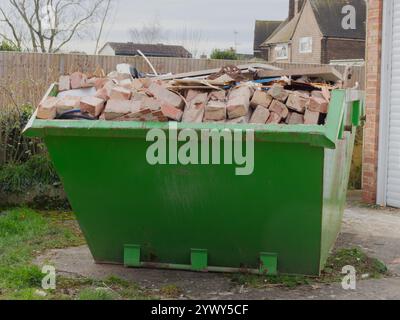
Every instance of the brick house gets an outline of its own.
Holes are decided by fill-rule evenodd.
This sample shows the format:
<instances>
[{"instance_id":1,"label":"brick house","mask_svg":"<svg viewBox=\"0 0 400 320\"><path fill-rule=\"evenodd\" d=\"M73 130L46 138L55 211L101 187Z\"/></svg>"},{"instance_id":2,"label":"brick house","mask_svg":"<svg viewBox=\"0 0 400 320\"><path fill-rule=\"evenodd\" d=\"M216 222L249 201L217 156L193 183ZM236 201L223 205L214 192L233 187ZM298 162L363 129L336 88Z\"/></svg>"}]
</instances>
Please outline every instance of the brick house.
<instances>
[{"instance_id":1,"label":"brick house","mask_svg":"<svg viewBox=\"0 0 400 320\"><path fill-rule=\"evenodd\" d=\"M400 19L400 4L398 0L368 0L367 23L366 90L366 111L367 119L364 132L363 169L363 198L365 202L387 206L400 207L400 63L400 30L398 26Z\"/></svg>"},{"instance_id":2,"label":"brick house","mask_svg":"<svg viewBox=\"0 0 400 320\"><path fill-rule=\"evenodd\" d=\"M281 24L273 34L260 45L265 59L270 62L303 63L328 64L334 60L356 60L365 58L365 29L366 5L364 0L290 0L288 19ZM341 23L345 15L342 12L343 7L350 4L355 7L357 16L355 29L344 29Z\"/></svg>"}]
</instances>

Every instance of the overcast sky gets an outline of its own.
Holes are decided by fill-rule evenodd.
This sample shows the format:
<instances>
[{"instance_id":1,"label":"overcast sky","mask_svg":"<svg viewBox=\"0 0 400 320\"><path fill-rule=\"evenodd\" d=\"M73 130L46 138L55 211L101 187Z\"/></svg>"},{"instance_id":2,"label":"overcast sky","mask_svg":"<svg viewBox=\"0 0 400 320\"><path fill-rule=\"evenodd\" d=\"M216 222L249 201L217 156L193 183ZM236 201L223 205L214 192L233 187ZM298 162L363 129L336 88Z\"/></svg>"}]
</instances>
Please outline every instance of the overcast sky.
<instances>
[{"instance_id":1,"label":"overcast sky","mask_svg":"<svg viewBox=\"0 0 400 320\"><path fill-rule=\"evenodd\" d=\"M167 33L168 42L179 44L186 42L189 50L195 49L200 54L204 53L209 54L213 48L227 48L235 46L235 30L237 34L236 46L239 53L253 53L254 24L256 19L263 20L284 20L288 13L288 0L168 0L118 0L110 17L102 42L112 41L125 42L130 40L128 30L132 27L140 28L145 23L150 23L156 19ZM86 41L72 44L68 49L85 51L93 54L94 47L93 42ZM186 30L187 37L182 36ZM194 46L193 42L199 43Z\"/></svg>"}]
</instances>

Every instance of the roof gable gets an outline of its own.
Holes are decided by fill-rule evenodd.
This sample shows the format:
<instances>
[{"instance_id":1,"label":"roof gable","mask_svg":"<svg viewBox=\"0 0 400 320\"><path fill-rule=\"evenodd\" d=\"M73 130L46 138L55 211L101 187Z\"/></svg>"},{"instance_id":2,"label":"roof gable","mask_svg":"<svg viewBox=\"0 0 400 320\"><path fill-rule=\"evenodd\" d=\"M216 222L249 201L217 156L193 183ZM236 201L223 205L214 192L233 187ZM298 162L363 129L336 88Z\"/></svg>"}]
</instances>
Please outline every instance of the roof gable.
<instances>
[{"instance_id":1,"label":"roof gable","mask_svg":"<svg viewBox=\"0 0 400 320\"><path fill-rule=\"evenodd\" d=\"M263 46L276 43L286 43L291 41L292 39L300 18L301 14L297 14L292 20L283 22L276 32L273 33L270 38L269 38L262 44Z\"/></svg>"},{"instance_id":2,"label":"roof gable","mask_svg":"<svg viewBox=\"0 0 400 320\"><path fill-rule=\"evenodd\" d=\"M255 26L254 37L254 50L258 50L260 49L260 45L272 35L277 28L281 25L283 21L266 21L256 20Z\"/></svg>"}]
</instances>

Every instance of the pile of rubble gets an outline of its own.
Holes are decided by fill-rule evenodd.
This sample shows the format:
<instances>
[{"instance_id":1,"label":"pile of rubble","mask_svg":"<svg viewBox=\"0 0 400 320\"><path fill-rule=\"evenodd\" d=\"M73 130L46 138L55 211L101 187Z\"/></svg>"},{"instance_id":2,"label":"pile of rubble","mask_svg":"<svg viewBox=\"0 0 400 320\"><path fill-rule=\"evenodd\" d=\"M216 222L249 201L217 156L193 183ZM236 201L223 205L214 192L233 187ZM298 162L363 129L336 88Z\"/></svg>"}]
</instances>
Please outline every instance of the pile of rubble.
<instances>
[{"instance_id":1,"label":"pile of rubble","mask_svg":"<svg viewBox=\"0 0 400 320\"><path fill-rule=\"evenodd\" d=\"M160 77L135 79L128 73L111 72L108 76L95 76L89 77L80 72L60 77L58 84L58 95L54 97L45 97L38 107L37 119L79 119L113 121L142 121L163 122L172 121L194 123L209 122L243 124L302 124L311 125L324 124L329 107L330 91L333 87L327 84L317 86L304 81L295 81L282 77L260 81L255 81L242 74L241 70L235 67L225 67L218 72L203 78L164 79Z\"/></svg>"}]
</instances>

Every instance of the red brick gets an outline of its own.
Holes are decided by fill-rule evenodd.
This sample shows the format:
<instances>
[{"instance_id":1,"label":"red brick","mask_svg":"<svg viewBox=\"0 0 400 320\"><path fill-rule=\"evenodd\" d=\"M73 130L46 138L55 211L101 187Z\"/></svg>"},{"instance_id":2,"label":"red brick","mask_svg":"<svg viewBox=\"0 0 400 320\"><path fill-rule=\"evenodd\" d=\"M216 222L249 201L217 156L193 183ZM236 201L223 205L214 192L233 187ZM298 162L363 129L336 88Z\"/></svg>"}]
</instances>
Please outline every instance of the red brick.
<instances>
[{"instance_id":1,"label":"red brick","mask_svg":"<svg viewBox=\"0 0 400 320\"><path fill-rule=\"evenodd\" d=\"M79 97L75 97L68 96L60 98L59 98L56 104L56 106L57 114L61 114L67 111L68 111L81 108L80 107L80 102L81 98Z\"/></svg>"},{"instance_id":2,"label":"red brick","mask_svg":"<svg viewBox=\"0 0 400 320\"><path fill-rule=\"evenodd\" d=\"M285 104L277 100L273 100L269 108L270 111L280 115L281 119L286 119L289 113L289 111Z\"/></svg>"},{"instance_id":3,"label":"red brick","mask_svg":"<svg viewBox=\"0 0 400 320\"><path fill-rule=\"evenodd\" d=\"M249 112L250 102L252 91L249 87L243 86L235 89L230 92L227 107L227 113L229 119L240 118L238 117L246 116Z\"/></svg>"},{"instance_id":4,"label":"red brick","mask_svg":"<svg viewBox=\"0 0 400 320\"><path fill-rule=\"evenodd\" d=\"M268 120L270 115L270 111L266 108L263 106L258 106L255 110L250 120L250 123L255 124L266 124L267 120Z\"/></svg>"},{"instance_id":5,"label":"red brick","mask_svg":"<svg viewBox=\"0 0 400 320\"><path fill-rule=\"evenodd\" d=\"M254 94L251 101L250 105L254 108L257 108L258 106L262 106L266 108L268 108L270 105L273 99L271 95L267 94L267 92L259 90L256 90Z\"/></svg>"},{"instance_id":6,"label":"red brick","mask_svg":"<svg viewBox=\"0 0 400 320\"><path fill-rule=\"evenodd\" d=\"M282 117L278 114L274 112L270 112L270 116L268 120L267 119L267 124L277 124L281 123L282 119Z\"/></svg>"},{"instance_id":7,"label":"red brick","mask_svg":"<svg viewBox=\"0 0 400 320\"><path fill-rule=\"evenodd\" d=\"M151 95L159 100L160 100L168 105L182 110L184 106L184 102L182 98L177 94L172 92L156 83L153 82L148 89L148 91Z\"/></svg>"},{"instance_id":8,"label":"red brick","mask_svg":"<svg viewBox=\"0 0 400 320\"><path fill-rule=\"evenodd\" d=\"M307 109L312 112L324 113L324 114L328 113L328 111L329 103L323 98L317 97L313 96L315 97L311 97L307 106Z\"/></svg>"},{"instance_id":9,"label":"red brick","mask_svg":"<svg viewBox=\"0 0 400 320\"><path fill-rule=\"evenodd\" d=\"M56 118L57 114L56 105L58 101L58 98L54 97L48 97L40 103L37 114L37 118L39 119L50 120Z\"/></svg>"},{"instance_id":10,"label":"red brick","mask_svg":"<svg viewBox=\"0 0 400 320\"><path fill-rule=\"evenodd\" d=\"M287 124L291 125L295 125L304 124L304 116L305 115L294 112L292 113L290 113L286 121Z\"/></svg>"},{"instance_id":11,"label":"red brick","mask_svg":"<svg viewBox=\"0 0 400 320\"><path fill-rule=\"evenodd\" d=\"M304 113L306 108L306 106L309 100L309 98L305 98L302 94L295 92L291 94L290 94L286 103L286 106L290 109L297 112L302 113Z\"/></svg>"},{"instance_id":12,"label":"red brick","mask_svg":"<svg viewBox=\"0 0 400 320\"><path fill-rule=\"evenodd\" d=\"M318 125L319 123L320 114L319 112L315 112L308 110L306 110L304 117L304 124L309 125Z\"/></svg>"},{"instance_id":13,"label":"red brick","mask_svg":"<svg viewBox=\"0 0 400 320\"><path fill-rule=\"evenodd\" d=\"M268 92L268 94L272 96L273 98L282 102L286 102L287 99L289 94L284 88L284 87L278 84L274 84L270 89Z\"/></svg>"},{"instance_id":14,"label":"red brick","mask_svg":"<svg viewBox=\"0 0 400 320\"><path fill-rule=\"evenodd\" d=\"M74 89L79 89L85 87L87 82L87 76L84 74L80 72L75 72L70 75L71 84L71 88Z\"/></svg>"},{"instance_id":15,"label":"red brick","mask_svg":"<svg viewBox=\"0 0 400 320\"><path fill-rule=\"evenodd\" d=\"M110 95L110 99L118 100L130 100L132 93L131 91L125 88L116 86L112 88L109 97Z\"/></svg>"},{"instance_id":16,"label":"red brick","mask_svg":"<svg viewBox=\"0 0 400 320\"><path fill-rule=\"evenodd\" d=\"M205 109L205 113L204 120L221 121L226 119L227 117L227 112L226 103L222 101L209 101Z\"/></svg>"},{"instance_id":17,"label":"red brick","mask_svg":"<svg viewBox=\"0 0 400 320\"><path fill-rule=\"evenodd\" d=\"M94 97L83 97L80 102L80 106L81 112L86 113L88 113L93 116L96 117L100 116L104 109L105 105L105 101L102 99Z\"/></svg>"},{"instance_id":18,"label":"red brick","mask_svg":"<svg viewBox=\"0 0 400 320\"><path fill-rule=\"evenodd\" d=\"M183 112L179 109L169 105L165 104L161 107L161 111L165 117L178 122L182 120Z\"/></svg>"},{"instance_id":19,"label":"red brick","mask_svg":"<svg viewBox=\"0 0 400 320\"><path fill-rule=\"evenodd\" d=\"M200 123L202 122L204 118L205 108L208 98L208 94L206 93L202 93L197 95L191 100L189 104L185 109L183 115L182 121L185 122Z\"/></svg>"}]
</instances>

